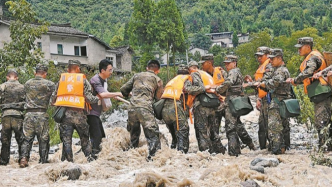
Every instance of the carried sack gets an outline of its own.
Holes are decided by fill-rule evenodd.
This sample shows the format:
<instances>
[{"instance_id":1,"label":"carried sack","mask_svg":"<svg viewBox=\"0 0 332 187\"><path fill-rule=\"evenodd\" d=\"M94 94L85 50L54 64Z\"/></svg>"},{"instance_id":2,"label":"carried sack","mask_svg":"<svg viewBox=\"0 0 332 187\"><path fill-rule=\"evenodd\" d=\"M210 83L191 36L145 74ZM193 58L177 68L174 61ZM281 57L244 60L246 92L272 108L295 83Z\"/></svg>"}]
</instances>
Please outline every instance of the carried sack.
<instances>
[{"instance_id":1,"label":"carried sack","mask_svg":"<svg viewBox=\"0 0 332 187\"><path fill-rule=\"evenodd\" d=\"M162 119L162 110L164 106L165 100L166 99L160 99L160 100L154 103L153 102L153 107L154 113L156 118L160 120Z\"/></svg>"},{"instance_id":2,"label":"carried sack","mask_svg":"<svg viewBox=\"0 0 332 187\"><path fill-rule=\"evenodd\" d=\"M278 103L279 105L280 116L283 118L295 117L299 116L301 111L300 109L300 105L298 99L285 99Z\"/></svg>"},{"instance_id":3,"label":"carried sack","mask_svg":"<svg viewBox=\"0 0 332 187\"><path fill-rule=\"evenodd\" d=\"M112 107L112 103L110 99L111 98L102 98L101 100L102 110L103 112L107 111Z\"/></svg>"},{"instance_id":4,"label":"carried sack","mask_svg":"<svg viewBox=\"0 0 332 187\"><path fill-rule=\"evenodd\" d=\"M60 123L61 123L64 117L65 117L66 107L60 106L58 107L57 108L54 114L53 113L53 118L55 122Z\"/></svg>"},{"instance_id":5,"label":"carried sack","mask_svg":"<svg viewBox=\"0 0 332 187\"><path fill-rule=\"evenodd\" d=\"M203 107L213 108L218 107L221 103L221 102L218 97L218 96L212 93L203 93L199 95L199 99L200 103Z\"/></svg>"},{"instance_id":6,"label":"carried sack","mask_svg":"<svg viewBox=\"0 0 332 187\"><path fill-rule=\"evenodd\" d=\"M308 96L309 97L311 102L318 103L322 101L331 96L332 92L330 86L327 85L327 86L321 84L319 80L315 80L315 81L311 83L311 84L307 86Z\"/></svg>"},{"instance_id":7,"label":"carried sack","mask_svg":"<svg viewBox=\"0 0 332 187\"><path fill-rule=\"evenodd\" d=\"M250 100L248 96L240 96L229 100L229 107L231 112L234 117L237 117L245 115L253 111L253 107Z\"/></svg>"}]
</instances>

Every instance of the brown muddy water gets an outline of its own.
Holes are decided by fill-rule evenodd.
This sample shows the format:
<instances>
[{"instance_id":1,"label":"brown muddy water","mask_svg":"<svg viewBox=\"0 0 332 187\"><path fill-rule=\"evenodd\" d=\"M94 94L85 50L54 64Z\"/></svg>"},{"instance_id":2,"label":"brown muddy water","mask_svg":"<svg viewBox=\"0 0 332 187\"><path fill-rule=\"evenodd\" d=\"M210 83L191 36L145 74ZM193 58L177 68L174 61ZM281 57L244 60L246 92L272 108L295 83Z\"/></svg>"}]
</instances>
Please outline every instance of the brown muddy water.
<instances>
[{"instance_id":1,"label":"brown muddy water","mask_svg":"<svg viewBox=\"0 0 332 187\"><path fill-rule=\"evenodd\" d=\"M60 151L50 156L50 163L46 164L38 164L39 155L36 153L31 154L31 161L29 167L21 169L12 157L9 165L5 166L0 166L0 186L88 186L133 187L160 186L172 186L183 187L187 186L198 187L243 186L239 183L252 179L261 186L332 186L332 168L317 165L313 165L309 157L309 149L299 145L307 144L312 145L316 142L313 134L307 131L304 125L297 125L293 122L292 127L292 149L288 151L283 155L272 155L266 150L262 150L252 151L247 148L242 149L242 154L238 157L231 157L226 154L211 155L206 152L200 152L199 153L193 125L190 125L190 149L188 154L183 154L167 147L167 142L171 142L171 137L165 125L160 124L160 131L164 136L162 139L162 148L150 162L146 162L147 152L147 147L145 137L141 134L139 148L123 151L128 147L130 139L129 134L124 127L106 128L106 137L103 142L103 148L98 160L88 163L82 153L75 155L74 158L75 163L61 162L60 159L62 147L60 145ZM260 173L249 168L251 161L257 158L276 158L281 162L278 166L265 168L265 173ZM258 129L257 122L257 112L253 112L242 119L258 147L257 134ZM67 176L61 176L61 172L65 169L73 167L80 167L82 171L81 177L75 181L67 180ZM224 133L222 131L223 143L228 144ZM79 150L81 146L74 146L74 152Z\"/></svg>"}]
</instances>

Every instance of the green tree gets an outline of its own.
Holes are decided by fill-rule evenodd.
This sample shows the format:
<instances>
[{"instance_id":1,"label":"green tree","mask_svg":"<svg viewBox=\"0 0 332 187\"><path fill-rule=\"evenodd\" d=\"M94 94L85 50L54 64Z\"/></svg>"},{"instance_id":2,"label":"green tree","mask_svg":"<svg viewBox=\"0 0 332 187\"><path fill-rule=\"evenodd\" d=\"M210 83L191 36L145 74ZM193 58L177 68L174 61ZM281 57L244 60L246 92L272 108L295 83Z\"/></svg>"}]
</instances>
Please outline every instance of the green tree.
<instances>
[{"instance_id":1,"label":"green tree","mask_svg":"<svg viewBox=\"0 0 332 187\"><path fill-rule=\"evenodd\" d=\"M237 32L235 31L234 30L232 39L233 47L236 48L237 47L239 43L239 39L237 35Z\"/></svg>"},{"instance_id":2,"label":"green tree","mask_svg":"<svg viewBox=\"0 0 332 187\"><path fill-rule=\"evenodd\" d=\"M210 48L212 43L210 37L205 35L204 33L198 33L196 34L195 34L192 41L192 45L195 47L200 48L206 50L208 50Z\"/></svg>"},{"instance_id":3,"label":"green tree","mask_svg":"<svg viewBox=\"0 0 332 187\"><path fill-rule=\"evenodd\" d=\"M220 45L214 45L209 49L209 53L211 53L215 56L219 54L221 54L219 53L223 50L222 49Z\"/></svg>"},{"instance_id":4,"label":"green tree","mask_svg":"<svg viewBox=\"0 0 332 187\"><path fill-rule=\"evenodd\" d=\"M9 11L11 14L14 21L11 21L9 29L10 31L11 43L4 43L4 48L0 50L0 67L2 74L6 71L8 66L21 67L25 65L28 69L28 71L33 71L29 67L34 67L38 63L42 61L42 57L43 55L40 49L39 50L34 42L37 38L41 38L41 34L48 32L48 23L37 20L35 12L32 11L31 6L27 1L23 0L16 1L7 1L6 3L9 7Z\"/></svg>"},{"instance_id":5,"label":"green tree","mask_svg":"<svg viewBox=\"0 0 332 187\"><path fill-rule=\"evenodd\" d=\"M170 78L169 73L169 60L168 58L170 50L172 54L172 61L174 65L175 59L175 52L184 52L186 49L186 42L184 26L181 14L176 4L175 0L161 0L157 5L157 9L154 21L156 26L157 38L158 44L160 48L166 51L167 55L167 72L168 72L167 76L168 80Z\"/></svg>"},{"instance_id":6,"label":"green tree","mask_svg":"<svg viewBox=\"0 0 332 187\"><path fill-rule=\"evenodd\" d=\"M156 6L153 0L134 0L134 10L130 19L129 25L130 41L131 44L140 48L142 55L140 59L140 64L139 71L143 71L146 66L147 61L154 58L152 51L155 44L156 33L155 31L156 25L154 25L153 19L155 11Z\"/></svg>"}]
</instances>

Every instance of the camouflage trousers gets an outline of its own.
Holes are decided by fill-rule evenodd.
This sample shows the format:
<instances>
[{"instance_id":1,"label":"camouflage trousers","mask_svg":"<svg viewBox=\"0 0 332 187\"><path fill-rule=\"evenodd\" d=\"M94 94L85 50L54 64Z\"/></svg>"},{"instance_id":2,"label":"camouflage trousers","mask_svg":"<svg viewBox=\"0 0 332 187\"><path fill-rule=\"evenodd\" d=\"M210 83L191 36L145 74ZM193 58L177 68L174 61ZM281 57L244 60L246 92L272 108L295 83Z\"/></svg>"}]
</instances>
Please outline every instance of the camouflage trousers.
<instances>
[{"instance_id":1,"label":"camouflage trousers","mask_svg":"<svg viewBox=\"0 0 332 187\"><path fill-rule=\"evenodd\" d=\"M273 154L280 154L282 153L282 149L285 148L284 135L284 130L283 121L285 121L286 120L281 118L278 104L273 100L272 100L269 107L268 126L268 134L270 142L270 147Z\"/></svg>"},{"instance_id":2,"label":"camouflage trousers","mask_svg":"<svg viewBox=\"0 0 332 187\"><path fill-rule=\"evenodd\" d=\"M241 150L239 138L241 139L242 143L248 145L252 143L252 140L245 128L243 123L240 121L240 117L235 117L232 115L229 107L227 107L225 111L225 121L226 135L228 139L228 152L230 156L236 156L239 154L241 154Z\"/></svg>"},{"instance_id":3,"label":"camouflage trousers","mask_svg":"<svg viewBox=\"0 0 332 187\"><path fill-rule=\"evenodd\" d=\"M159 128L156 122L156 120L153 113L147 109L143 108L131 108L128 112L128 120L127 129L130 133L131 141L131 147L135 148L138 147L140 134L141 134L141 129L140 125L142 125L145 137L146 137L149 149L149 156L154 156L156 151L161 148L161 145L159 137Z\"/></svg>"},{"instance_id":4,"label":"camouflage trousers","mask_svg":"<svg viewBox=\"0 0 332 187\"><path fill-rule=\"evenodd\" d=\"M2 118L2 122L1 139L2 146L1 149L1 157L0 164L2 165L6 165L9 163L10 155L10 148L11 142L12 132L13 130L15 134L15 138L18 146L18 152L20 156L21 154L21 149L23 138L22 126L23 124L23 117L21 116L6 116Z\"/></svg>"},{"instance_id":5,"label":"camouflage trousers","mask_svg":"<svg viewBox=\"0 0 332 187\"><path fill-rule=\"evenodd\" d=\"M177 150L182 151L187 154L189 147L189 127L187 119L188 119L183 107L181 103L177 103L177 112L178 116L174 115L176 114L174 103L175 102L171 99L167 99L165 102L162 112L162 117L164 121L172 136L172 143L171 148L173 148L177 147ZM179 129L177 129L177 116L178 118L178 123Z\"/></svg>"},{"instance_id":6,"label":"camouflage trousers","mask_svg":"<svg viewBox=\"0 0 332 187\"><path fill-rule=\"evenodd\" d=\"M219 135L219 130L220 124L216 124L215 113L215 109L213 108L209 108L199 105L193 109L194 119L194 123L196 138L198 143L199 151L202 151L209 150L210 153L224 153L225 149L221 142L221 139Z\"/></svg>"},{"instance_id":7,"label":"camouflage trousers","mask_svg":"<svg viewBox=\"0 0 332 187\"><path fill-rule=\"evenodd\" d=\"M63 145L61 161L67 160L69 162L73 162L72 141L72 136L75 128L80 138L81 148L82 146L82 151L86 157L92 156L91 155L91 144L89 140L89 126L87 122L87 117L82 109L68 108L67 108L64 119L60 125L60 138L63 143Z\"/></svg>"},{"instance_id":8,"label":"camouflage trousers","mask_svg":"<svg viewBox=\"0 0 332 187\"><path fill-rule=\"evenodd\" d=\"M261 108L259 117L258 121L259 127L258 134L260 149L266 149L266 142L269 141L268 136L268 106L267 99L264 97L261 101Z\"/></svg>"},{"instance_id":9,"label":"camouflage trousers","mask_svg":"<svg viewBox=\"0 0 332 187\"><path fill-rule=\"evenodd\" d=\"M315 119L315 128L316 128L318 132L319 142L319 147L321 147L325 143L327 139L332 137L332 126L327 130L325 134L322 132L324 132L323 129L327 127L330 124L331 120L331 97L329 97L323 101L318 103L314 103ZM328 146L331 147L330 143Z\"/></svg>"},{"instance_id":10,"label":"camouflage trousers","mask_svg":"<svg viewBox=\"0 0 332 187\"><path fill-rule=\"evenodd\" d=\"M21 149L21 154L20 159L24 157L28 159L30 158L30 153L32 146L33 140L36 135L39 143L39 152L40 158L39 162L42 163L46 163L48 162L49 144L50 137L49 136L49 126L48 122L49 118L48 114L45 112L27 112L24 119L23 124L23 133L24 137Z\"/></svg>"}]
</instances>

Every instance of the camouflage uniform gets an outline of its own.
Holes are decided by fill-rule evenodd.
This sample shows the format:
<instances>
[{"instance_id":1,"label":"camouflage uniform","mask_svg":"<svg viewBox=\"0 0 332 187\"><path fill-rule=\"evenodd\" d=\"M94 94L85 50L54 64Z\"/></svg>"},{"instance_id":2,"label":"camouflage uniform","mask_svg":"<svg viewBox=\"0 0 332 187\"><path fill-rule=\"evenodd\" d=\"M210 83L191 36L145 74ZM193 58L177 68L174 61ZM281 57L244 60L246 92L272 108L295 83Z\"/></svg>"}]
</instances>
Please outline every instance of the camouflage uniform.
<instances>
[{"instance_id":1,"label":"camouflage uniform","mask_svg":"<svg viewBox=\"0 0 332 187\"><path fill-rule=\"evenodd\" d=\"M243 143L248 145L252 144L252 140L241 121L240 122L240 117L235 117L232 115L228 105L229 100L236 97L243 95L243 88L242 86L243 82L243 78L239 68L235 68L228 71L228 76L223 84L217 87L216 90L218 93L222 94L226 92L226 99L225 103L226 105L225 116L226 122L225 120L226 133L228 140L228 152L230 156L236 156L241 153L239 137Z\"/></svg>"},{"instance_id":2,"label":"camouflage uniform","mask_svg":"<svg viewBox=\"0 0 332 187\"><path fill-rule=\"evenodd\" d=\"M330 127L330 132L326 138L325 135L321 133L323 128L328 126L330 124L331 118L331 97L329 97L325 99L325 100L318 103L313 103L314 107L315 115L315 126L318 132L319 140L319 146L323 146L327 139L328 138L332 137L332 127ZM294 79L294 83L297 84L303 84L303 80L309 77L313 76L314 72L320 67L322 63L321 59L314 55L312 55L310 59L306 62L307 64L306 69L302 72L295 78Z\"/></svg>"},{"instance_id":3,"label":"camouflage uniform","mask_svg":"<svg viewBox=\"0 0 332 187\"><path fill-rule=\"evenodd\" d=\"M202 151L209 150L210 153L224 153L225 149L221 142L219 134L219 128L217 131L215 123L216 122L215 117L215 108L203 107L200 103L198 96L203 93L205 93L205 88L199 72L191 73L192 82L188 80L185 82L184 89L185 92L196 97L194 101L193 111L194 117L194 125L196 136L198 142L199 150Z\"/></svg>"},{"instance_id":4,"label":"camouflage uniform","mask_svg":"<svg viewBox=\"0 0 332 187\"><path fill-rule=\"evenodd\" d=\"M66 160L73 163L72 140L72 135L75 128L80 138L80 142L82 147L82 150L85 156L88 157L91 155L91 144L89 140L89 126L87 122L87 117L84 109L75 108L71 107L66 107L65 116L60 124L60 138L63 143L62 155L61 160L62 161ZM83 92L86 103L97 103L100 99L96 96L92 96L92 88L88 80L84 79L83 86ZM59 83L58 83L55 90L52 95L51 102L55 103L57 95Z\"/></svg>"},{"instance_id":5,"label":"camouflage uniform","mask_svg":"<svg viewBox=\"0 0 332 187\"><path fill-rule=\"evenodd\" d=\"M26 112L25 117L23 123L23 128L24 138L21 150L21 158L26 157L28 160L30 156L30 152L35 135L36 135L39 143L39 152L40 158L39 162L44 163L48 162L49 144L49 127L48 123L49 117L46 111L48 107L51 96L55 88L55 84L52 82L41 77L37 75L36 77L27 81L24 86L24 90L26 95L26 102L25 106Z\"/></svg>"},{"instance_id":6,"label":"camouflage uniform","mask_svg":"<svg viewBox=\"0 0 332 187\"><path fill-rule=\"evenodd\" d=\"M183 99L179 99L181 100L176 102L177 106L178 122L179 126L179 130L177 130L177 125L175 111L174 100L172 99L166 99L162 112L162 118L166 124L172 136L172 143L171 148L173 148L177 147L178 150L187 153L189 148L189 127L187 119L188 119L186 112L183 107Z\"/></svg>"},{"instance_id":7,"label":"camouflage uniform","mask_svg":"<svg viewBox=\"0 0 332 187\"><path fill-rule=\"evenodd\" d=\"M130 99L131 105L130 109L128 111L128 120L127 129L130 133L131 139L131 147L138 148L139 138L141 131L140 124L142 125L146 139L147 139L149 150L149 156L153 156L157 150L161 148L159 137L159 128L156 122L153 111L152 106L154 99L159 100L163 90L163 84L161 79L152 71L148 70L148 71L135 74L129 81L120 88L121 92L123 96L128 97L130 92L132 92L132 95Z\"/></svg>"},{"instance_id":8,"label":"camouflage uniform","mask_svg":"<svg viewBox=\"0 0 332 187\"><path fill-rule=\"evenodd\" d=\"M22 129L23 119L23 115L22 111L24 110L25 97L24 90L24 86L16 80L8 80L7 82L0 85L0 105L2 112L2 120L1 141L2 145L1 150L1 156L0 165L6 165L9 163L10 155L10 148L11 142L12 132L13 130L15 134L15 138L17 142L19 155L21 154L21 148L23 137Z\"/></svg>"}]
</instances>

